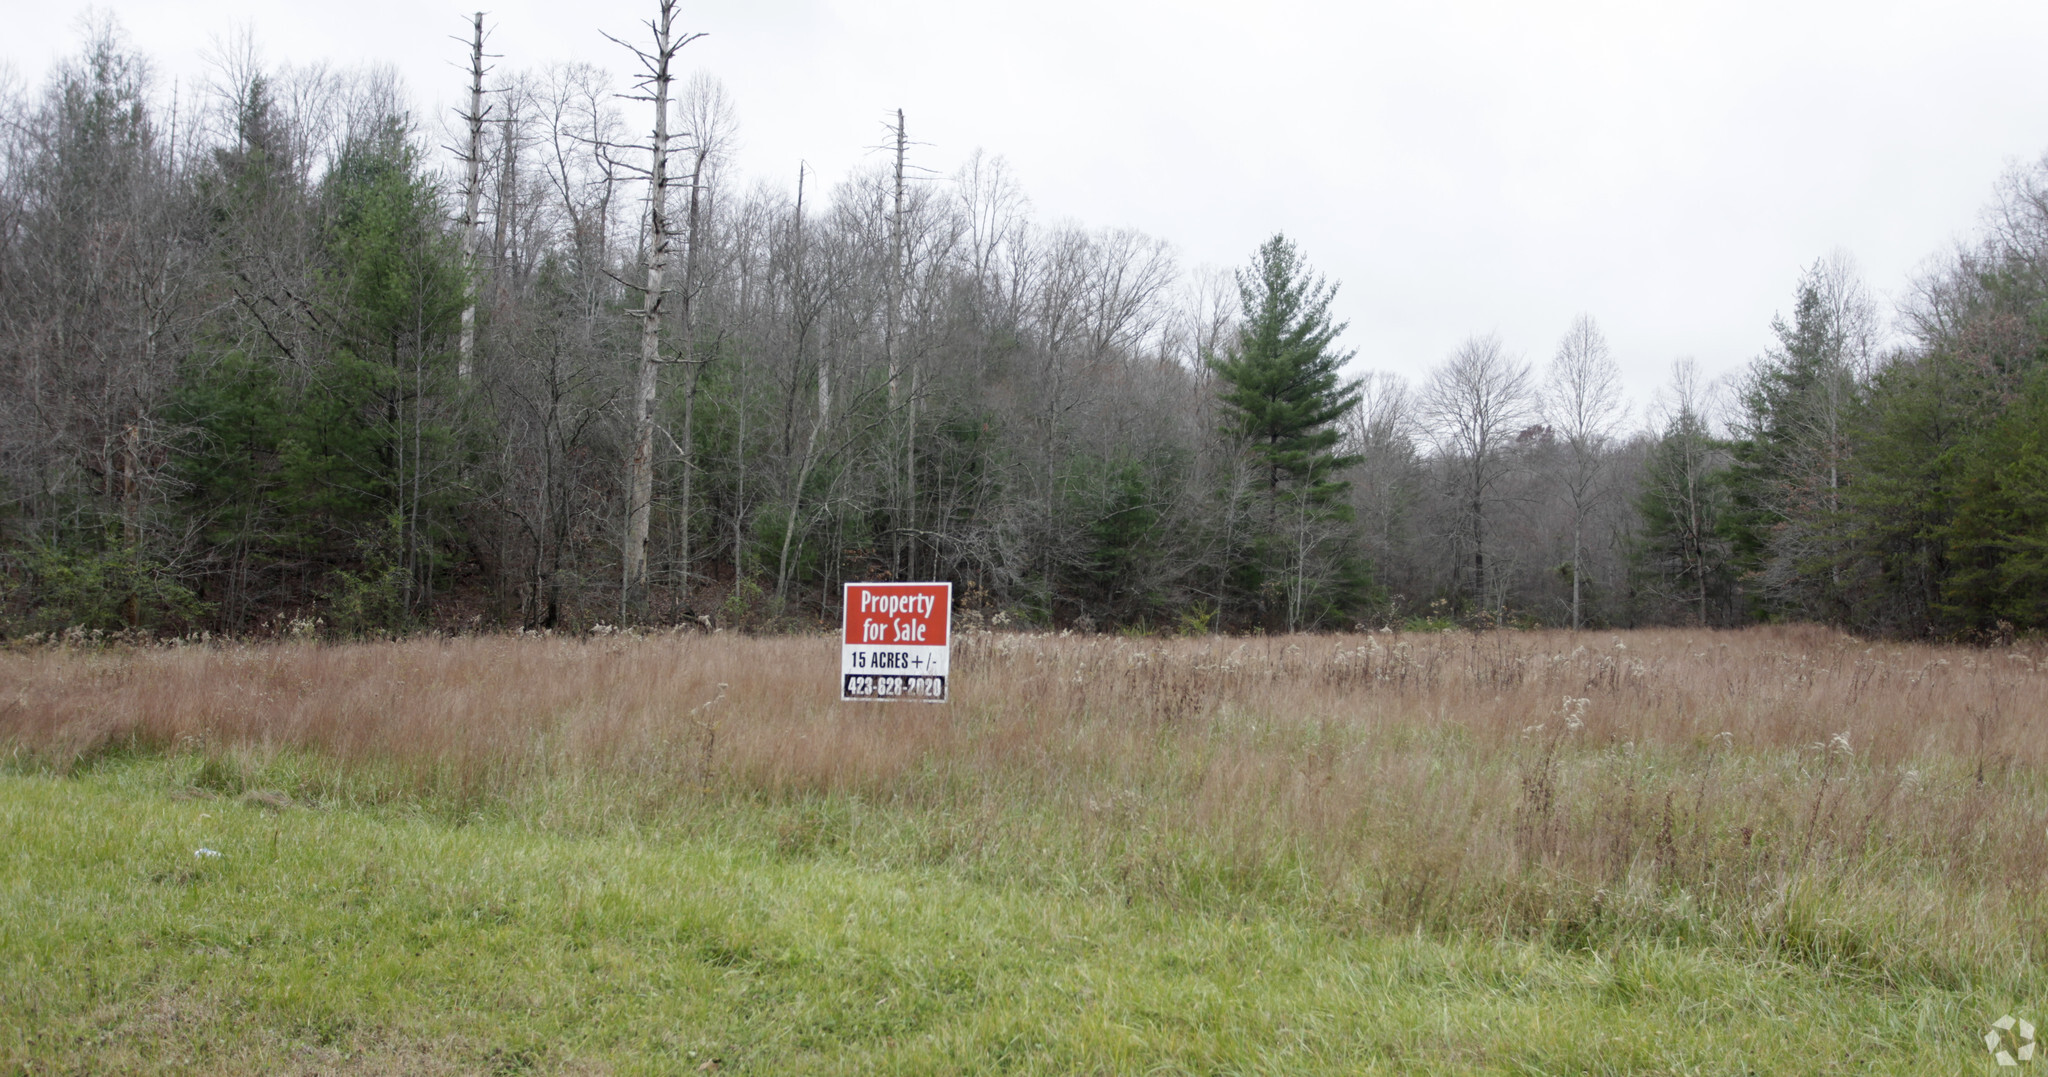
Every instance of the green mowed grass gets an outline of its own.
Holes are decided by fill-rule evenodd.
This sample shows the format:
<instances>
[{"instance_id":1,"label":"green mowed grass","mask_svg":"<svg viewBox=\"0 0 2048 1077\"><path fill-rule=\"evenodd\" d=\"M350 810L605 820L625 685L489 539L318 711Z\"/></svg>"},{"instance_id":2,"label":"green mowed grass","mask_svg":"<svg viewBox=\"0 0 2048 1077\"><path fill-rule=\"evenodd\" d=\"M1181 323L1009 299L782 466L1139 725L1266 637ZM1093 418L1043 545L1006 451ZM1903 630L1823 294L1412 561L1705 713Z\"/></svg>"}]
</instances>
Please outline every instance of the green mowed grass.
<instances>
[{"instance_id":1,"label":"green mowed grass","mask_svg":"<svg viewBox=\"0 0 2048 1077\"><path fill-rule=\"evenodd\" d=\"M1515 939L1366 935L1275 910L1227 915L1110 894L1059 892L937 866L864 861L828 848L787 849L740 826L670 833L638 826L571 836L487 816L458 821L403 807L286 808L179 792L189 766L173 758L107 760L76 777L0 774L0 1071L15 1073L1446 1073L1997 1073L1981 1039L1990 1021L2007 1010L2035 1018L2043 978L2029 966L1996 983L1899 986L1832 969L1647 939L1586 952Z\"/></svg>"}]
</instances>

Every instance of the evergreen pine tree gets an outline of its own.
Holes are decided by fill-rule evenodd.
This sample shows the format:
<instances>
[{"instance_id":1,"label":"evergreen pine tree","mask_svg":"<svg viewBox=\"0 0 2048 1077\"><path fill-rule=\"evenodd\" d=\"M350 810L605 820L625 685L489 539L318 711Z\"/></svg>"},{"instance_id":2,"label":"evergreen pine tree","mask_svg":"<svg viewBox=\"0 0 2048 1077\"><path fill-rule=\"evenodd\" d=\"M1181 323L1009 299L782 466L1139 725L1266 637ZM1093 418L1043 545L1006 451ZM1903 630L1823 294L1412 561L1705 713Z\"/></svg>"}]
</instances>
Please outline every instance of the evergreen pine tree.
<instances>
[{"instance_id":1,"label":"evergreen pine tree","mask_svg":"<svg viewBox=\"0 0 2048 1077\"><path fill-rule=\"evenodd\" d=\"M1843 573L1848 553L1843 496L1848 484L1851 416L1862 392L1856 372L1869 353L1874 314L1851 270L1841 261L1820 261L1808 269L1800 281L1792 319L1775 318L1771 326L1779 344L1754 363L1741 390L1742 417L1736 422L1729 486L1732 498L1725 526L1738 570L1755 592L1757 614L1843 621L1848 617L1852 598Z\"/></svg>"},{"instance_id":2,"label":"evergreen pine tree","mask_svg":"<svg viewBox=\"0 0 2048 1077\"><path fill-rule=\"evenodd\" d=\"M1333 526L1349 518L1349 507L1339 499L1349 484L1338 476L1362 458L1339 451L1339 420L1359 403L1361 383L1341 378L1341 369L1353 354L1333 347L1343 323L1333 323L1328 312L1337 287L1308 271L1293 244L1278 233L1261 246L1252 265L1237 275L1243 321L1230 354L1208 360L1221 382L1220 400L1225 409L1224 433L1240 443L1248 455L1253 484L1263 488L1263 520L1253 520L1249 540L1232 553L1225 590L1247 595L1264 620L1281 620L1290 630L1345 611L1365 599L1369 579L1351 550L1353 537Z\"/></svg>"},{"instance_id":3,"label":"evergreen pine tree","mask_svg":"<svg viewBox=\"0 0 2048 1077\"><path fill-rule=\"evenodd\" d=\"M1336 422L1360 400L1360 382L1341 380L1340 371L1353 353L1334 349L1334 341L1345 325L1331 322L1329 307L1337 287L1310 273L1292 243L1278 233L1261 246L1251 267L1236 275L1244 317L1234 349L1225 357L1210 359L1210 366L1224 382L1221 398L1228 411L1227 432L1244 439L1257 459L1269 500L1276 502L1284 489L1297 489L1324 503L1348 486L1334 476L1361 458L1336 452L1340 436Z\"/></svg>"}]
</instances>

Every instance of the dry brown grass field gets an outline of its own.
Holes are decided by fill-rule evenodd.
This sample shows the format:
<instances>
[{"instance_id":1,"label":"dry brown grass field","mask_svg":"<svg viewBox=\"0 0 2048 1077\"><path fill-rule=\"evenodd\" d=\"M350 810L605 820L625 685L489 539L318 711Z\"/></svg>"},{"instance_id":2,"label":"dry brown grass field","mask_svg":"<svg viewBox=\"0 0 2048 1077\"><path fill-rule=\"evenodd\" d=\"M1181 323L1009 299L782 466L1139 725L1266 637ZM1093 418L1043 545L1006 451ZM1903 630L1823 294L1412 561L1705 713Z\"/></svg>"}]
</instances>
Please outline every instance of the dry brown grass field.
<instances>
[{"instance_id":1,"label":"dry brown grass field","mask_svg":"<svg viewBox=\"0 0 2048 1077\"><path fill-rule=\"evenodd\" d=\"M22 649L0 654L0 755L62 773L125 752L194 752L207 760L197 781L223 792L264 789L306 804L414 803L456 817L495 815L572 830L656 825L715 829L738 808L773 807L778 848L850 850L883 862L933 863L1072 892L1119 894L1214 910L1280 905L1346 929L1481 934L1578 944L1645 936L1772 953L1888 979L1966 982L1979 970L2012 968L2048 944L2048 648L2035 641L1992 650L1877 642L1807 626L1734 631L1525 632L1167 639L1015 634L970 634L955 645L955 700L947 705L843 704L835 700L836 643L828 638L719 635L464 638L388 643Z\"/></svg>"}]
</instances>

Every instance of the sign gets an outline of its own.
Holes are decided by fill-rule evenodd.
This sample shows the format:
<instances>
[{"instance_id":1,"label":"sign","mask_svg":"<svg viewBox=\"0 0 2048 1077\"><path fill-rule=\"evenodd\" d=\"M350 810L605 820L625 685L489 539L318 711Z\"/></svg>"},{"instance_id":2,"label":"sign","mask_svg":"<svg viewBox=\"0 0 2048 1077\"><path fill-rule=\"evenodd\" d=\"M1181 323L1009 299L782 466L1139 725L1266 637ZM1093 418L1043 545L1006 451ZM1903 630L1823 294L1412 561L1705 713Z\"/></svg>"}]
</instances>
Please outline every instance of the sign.
<instances>
[{"instance_id":1,"label":"sign","mask_svg":"<svg viewBox=\"0 0 2048 1077\"><path fill-rule=\"evenodd\" d=\"M946 702L948 683L951 583L848 583L844 584L841 701L901 701Z\"/></svg>"}]
</instances>

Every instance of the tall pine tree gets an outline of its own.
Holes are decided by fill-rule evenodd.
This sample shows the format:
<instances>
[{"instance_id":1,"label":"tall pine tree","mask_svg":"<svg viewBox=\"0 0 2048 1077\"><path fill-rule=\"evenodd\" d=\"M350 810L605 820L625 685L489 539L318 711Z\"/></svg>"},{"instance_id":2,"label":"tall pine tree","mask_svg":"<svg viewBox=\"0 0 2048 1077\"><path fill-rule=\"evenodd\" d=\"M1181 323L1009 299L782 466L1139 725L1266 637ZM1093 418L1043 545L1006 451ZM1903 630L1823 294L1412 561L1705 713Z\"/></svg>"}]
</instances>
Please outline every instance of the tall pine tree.
<instances>
[{"instance_id":1,"label":"tall pine tree","mask_svg":"<svg viewBox=\"0 0 2048 1077\"><path fill-rule=\"evenodd\" d=\"M1363 598L1366 574L1351 550L1350 534L1334 526L1350 516L1340 496L1350 485L1338 476L1362 458L1340 451L1339 420L1359 403L1361 384L1340 374L1353 354L1334 347L1345 324L1332 322L1329 310L1337 287L1310 271L1291 242L1277 233L1259 248L1252 265L1236 275L1243 318L1230 354L1208 360L1220 380L1225 432L1245 450L1253 485L1262 489L1262 519L1251 519L1247 543L1233 553L1229 589L1247 597L1263 621L1282 620L1290 630L1340 614Z\"/></svg>"},{"instance_id":2,"label":"tall pine tree","mask_svg":"<svg viewBox=\"0 0 2048 1077\"><path fill-rule=\"evenodd\" d=\"M1335 452L1340 438L1336 422L1360 400L1360 382L1341 380L1341 369L1353 354L1333 347L1345 324L1332 322L1328 311L1337 287L1310 273L1292 243L1278 233L1261 246L1252 266L1236 275L1244 318L1235 347L1226 357L1210 358L1210 366L1224 382L1221 398L1227 410L1226 431L1246 441L1257 459L1268 498L1277 500L1284 489L1306 487L1318 501L1327 501L1347 485L1334 479L1337 472L1360 459Z\"/></svg>"}]
</instances>

